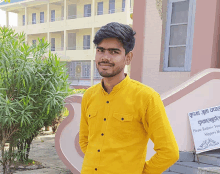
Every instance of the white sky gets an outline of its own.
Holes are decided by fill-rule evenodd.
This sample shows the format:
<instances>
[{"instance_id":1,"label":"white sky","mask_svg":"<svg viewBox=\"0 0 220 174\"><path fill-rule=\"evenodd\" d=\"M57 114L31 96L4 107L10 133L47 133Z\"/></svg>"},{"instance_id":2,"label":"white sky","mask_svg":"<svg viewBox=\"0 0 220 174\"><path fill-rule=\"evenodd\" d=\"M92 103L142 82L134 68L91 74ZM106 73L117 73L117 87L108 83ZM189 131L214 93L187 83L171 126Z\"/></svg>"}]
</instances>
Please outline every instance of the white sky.
<instances>
[{"instance_id":1,"label":"white sky","mask_svg":"<svg viewBox=\"0 0 220 174\"><path fill-rule=\"evenodd\" d=\"M9 12L9 25L12 26L17 26L17 15L18 14L14 13ZM6 25L6 12L0 9L0 26L2 26Z\"/></svg>"}]
</instances>

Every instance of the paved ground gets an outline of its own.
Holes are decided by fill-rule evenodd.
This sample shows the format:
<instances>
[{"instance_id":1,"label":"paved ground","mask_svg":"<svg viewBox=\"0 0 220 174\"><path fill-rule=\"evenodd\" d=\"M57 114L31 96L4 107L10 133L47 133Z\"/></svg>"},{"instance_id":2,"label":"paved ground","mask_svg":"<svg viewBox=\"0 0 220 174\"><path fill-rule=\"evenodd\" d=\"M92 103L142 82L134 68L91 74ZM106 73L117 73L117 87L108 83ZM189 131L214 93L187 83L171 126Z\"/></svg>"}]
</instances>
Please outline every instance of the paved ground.
<instances>
[{"instance_id":1,"label":"paved ground","mask_svg":"<svg viewBox=\"0 0 220 174\"><path fill-rule=\"evenodd\" d=\"M29 158L37 161L42 163L43 166L47 168L30 170L26 171L17 171L13 173L20 174L72 174L72 172L66 168L66 167L63 163L59 158L56 152L54 138L55 140L55 134L52 134L50 132L46 132L46 134L50 134L52 135L45 135L39 136L33 140L32 145L31 143L31 148L29 156ZM1 165L0 168L0 173L3 173L3 170ZM41 142L42 139L45 142Z\"/></svg>"}]
</instances>

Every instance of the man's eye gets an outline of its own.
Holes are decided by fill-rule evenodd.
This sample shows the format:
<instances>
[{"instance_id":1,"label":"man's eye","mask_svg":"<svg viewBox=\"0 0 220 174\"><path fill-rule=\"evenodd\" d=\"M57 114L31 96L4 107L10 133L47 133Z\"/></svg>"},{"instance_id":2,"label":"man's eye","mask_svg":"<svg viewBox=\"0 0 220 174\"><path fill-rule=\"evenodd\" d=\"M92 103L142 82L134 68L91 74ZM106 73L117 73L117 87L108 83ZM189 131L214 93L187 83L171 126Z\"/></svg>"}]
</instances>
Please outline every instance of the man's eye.
<instances>
[{"instance_id":1,"label":"man's eye","mask_svg":"<svg viewBox=\"0 0 220 174\"><path fill-rule=\"evenodd\" d=\"M113 54L118 54L118 52L117 51L113 51L112 50Z\"/></svg>"}]
</instances>

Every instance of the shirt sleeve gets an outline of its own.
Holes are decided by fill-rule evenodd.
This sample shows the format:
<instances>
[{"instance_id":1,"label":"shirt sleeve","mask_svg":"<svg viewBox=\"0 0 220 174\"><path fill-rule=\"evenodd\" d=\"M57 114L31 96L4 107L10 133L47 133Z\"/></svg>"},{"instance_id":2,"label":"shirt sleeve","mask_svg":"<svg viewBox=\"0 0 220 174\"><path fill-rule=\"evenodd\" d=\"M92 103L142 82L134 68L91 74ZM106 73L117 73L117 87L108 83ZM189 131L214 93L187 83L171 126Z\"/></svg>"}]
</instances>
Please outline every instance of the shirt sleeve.
<instances>
[{"instance_id":1,"label":"shirt sleeve","mask_svg":"<svg viewBox=\"0 0 220 174\"><path fill-rule=\"evenodd\" d=\"M81 149L84 154L86 153L88 142L88 133L89 135L88 126L88 122L86 118L86 112L87 104L86 100L87 102L86 92L85 92L82 98L81 107L81 117L80 124L79 139L79 144Z\"/></svg>"},{"instance_id":2,"label":"shirt sleeve","mask_svg":"<svg viewBox=\"0 0 220 174\"><path fill-rule=\"evenodd\" d=\"M145 118L143 118L144 122L144 126L146 130L148 133L149 138L151 139L154 144L154 150L157 152L151 158L150 160L146 161L144 166L143 173L144 174L160 174L162 173L176 162L179 158L179 149L169 121L167 116L166 113L164 105L161 99L159 94L155 90L151 97L146 110Z\"/></svg>"}]
</instances>

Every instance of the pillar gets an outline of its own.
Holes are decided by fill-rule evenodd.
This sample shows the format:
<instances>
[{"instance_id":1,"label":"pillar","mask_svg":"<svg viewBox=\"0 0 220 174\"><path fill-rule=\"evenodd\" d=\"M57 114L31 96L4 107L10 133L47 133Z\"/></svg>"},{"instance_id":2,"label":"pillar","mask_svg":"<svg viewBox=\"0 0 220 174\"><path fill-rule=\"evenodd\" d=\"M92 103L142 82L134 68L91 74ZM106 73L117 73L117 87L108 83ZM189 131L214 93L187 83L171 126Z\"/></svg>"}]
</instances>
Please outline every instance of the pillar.
<instances>
[{"instance_id":1,"label":"pillar","mask_svg":"<svg viewBox=\"0 0 220 174\"><path fill-rule=\"evenodd\" d=\"M92 17L91 21L93 21L92 24L92 33L90 41L91 45L90 43L91 47L90 46L92 54L91 67L91 86L95 85L94 84L94 62L95 56L94 45L93 41L94 37L94 30L95 14L95 0L92 0L91 15L91 19Z\"/></svg>"}]
</instances>

